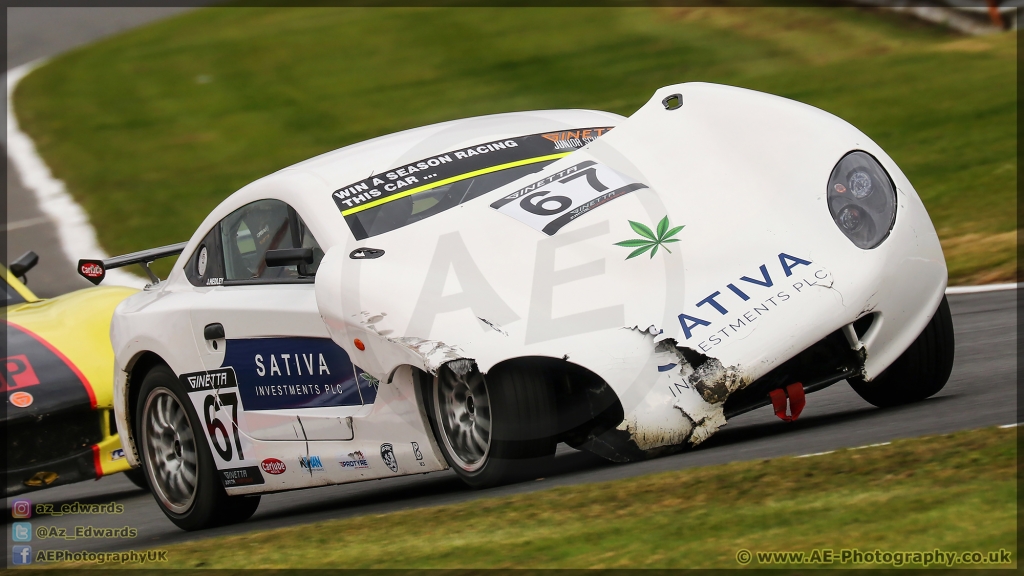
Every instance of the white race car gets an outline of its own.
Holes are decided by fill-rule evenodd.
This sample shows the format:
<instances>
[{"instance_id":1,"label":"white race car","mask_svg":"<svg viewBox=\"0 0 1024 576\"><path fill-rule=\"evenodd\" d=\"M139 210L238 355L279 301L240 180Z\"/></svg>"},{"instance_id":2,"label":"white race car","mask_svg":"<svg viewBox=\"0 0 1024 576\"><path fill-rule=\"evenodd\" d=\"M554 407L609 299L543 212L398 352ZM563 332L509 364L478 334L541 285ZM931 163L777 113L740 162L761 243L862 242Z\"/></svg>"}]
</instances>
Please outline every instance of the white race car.
<instances>
[{"instance_id":1,"label":"white race car","mask_svg":"<svg viewBox=\"0 0 1024 576\"><path fill-rule=\"evenodd\" d=\"M885 406L921 400L943 388L953 362L953 331L944 291L948 275L936 232L916 191L891 158L865 134L833 115L795 101L733 87L691 82L664 88L629 119L605 112L570 110L509 113L448 122L385 136L319 156L254 181L222 201L185 244L79 265L82 274L98 282L107 268L182 253L168 278L127 299L116 309L110 333L116 356L115 407L118 427L131 466L143 466L161 508L176 525L188 530L244 520L253 514L263 493L451 469L474 487L522 478L530 462L552 456L559 441L619 462L648 458L704 441L734 415L770 404L786 421L798 417L807 393L846 379L869 403Z\"/></svg>"}]
</instances>

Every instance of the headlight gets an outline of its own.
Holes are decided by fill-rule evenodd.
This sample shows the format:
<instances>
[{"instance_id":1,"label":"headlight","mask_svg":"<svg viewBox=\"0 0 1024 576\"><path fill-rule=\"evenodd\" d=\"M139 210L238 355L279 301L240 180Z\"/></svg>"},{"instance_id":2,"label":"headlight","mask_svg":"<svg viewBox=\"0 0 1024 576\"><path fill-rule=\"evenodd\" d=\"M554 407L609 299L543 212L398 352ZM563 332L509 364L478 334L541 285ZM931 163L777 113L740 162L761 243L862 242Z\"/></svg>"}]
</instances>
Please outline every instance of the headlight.
<instances>
[{"instance_id":1,"label":"headlight","mask_svg":"<svg viewBox=\"0 0 1024 576\"><path fill-rule=\"evenodd\" d=\"M862 151L853 151L844 156L831 173L827 193L828 208L839 229L859 248L868 249L876 247L886 238L894 223L896 207L895 198L895 188L885 169L870 155Z\"/></svg>"}]
</instances>

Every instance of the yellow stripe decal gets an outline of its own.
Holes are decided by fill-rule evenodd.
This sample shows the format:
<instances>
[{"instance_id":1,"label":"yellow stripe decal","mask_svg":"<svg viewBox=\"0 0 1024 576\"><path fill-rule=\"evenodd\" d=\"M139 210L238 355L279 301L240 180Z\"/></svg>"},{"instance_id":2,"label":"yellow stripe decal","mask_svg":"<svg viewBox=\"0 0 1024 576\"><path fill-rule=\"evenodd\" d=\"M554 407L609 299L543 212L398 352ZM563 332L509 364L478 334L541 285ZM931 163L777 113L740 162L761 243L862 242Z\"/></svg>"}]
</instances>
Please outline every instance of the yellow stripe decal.
<instances>
[{"instance_id":1,"label":"yellow stripe decal","mask_svg":"<svg viewBox=\"0 0 1024 576\"><path fill-rule=\"evenodd\" d=\"M447 178L417 187L358 206L342 211L342 215L346 216L421 192L436 188L444 185L486 174L520 166L562 158L570 154L572 152L566 152L525 159L498 165Z\"/></svg>"}]
</instances>

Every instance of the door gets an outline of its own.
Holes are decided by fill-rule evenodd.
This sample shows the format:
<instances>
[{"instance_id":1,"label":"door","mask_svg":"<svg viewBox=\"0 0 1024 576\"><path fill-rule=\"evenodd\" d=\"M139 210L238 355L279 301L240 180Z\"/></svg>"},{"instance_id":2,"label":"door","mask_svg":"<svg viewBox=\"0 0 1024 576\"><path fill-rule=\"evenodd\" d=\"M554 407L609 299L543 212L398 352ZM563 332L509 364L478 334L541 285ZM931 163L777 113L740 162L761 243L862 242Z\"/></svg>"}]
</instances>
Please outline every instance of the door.
<instances>
[{"instance_id":1,"label":"door","mask_svg":"<svg viewBox=\"0 0 1024 576\"><path fill-rule=\"evenodd\" d=\"M247 204L226 217L212 230L196 255L194 269L188 264L196 285L212 286L191 309L192 329L207 373L215 375L223 385L215 391L216 398L207 401L206 412L234 425L232 430L217 434L213 441L216 453L226 462L231 461L232 452L243 452L245 442L235 436L235 428L252 440L352 440L351 417L363 404L350 359L331 339L315 303L314 284L316 267L324 254L297 213L284 202L269 199ZM267 265L267 252L308 247L313 253L312 263Z\"/></svg>"}]
</instances>

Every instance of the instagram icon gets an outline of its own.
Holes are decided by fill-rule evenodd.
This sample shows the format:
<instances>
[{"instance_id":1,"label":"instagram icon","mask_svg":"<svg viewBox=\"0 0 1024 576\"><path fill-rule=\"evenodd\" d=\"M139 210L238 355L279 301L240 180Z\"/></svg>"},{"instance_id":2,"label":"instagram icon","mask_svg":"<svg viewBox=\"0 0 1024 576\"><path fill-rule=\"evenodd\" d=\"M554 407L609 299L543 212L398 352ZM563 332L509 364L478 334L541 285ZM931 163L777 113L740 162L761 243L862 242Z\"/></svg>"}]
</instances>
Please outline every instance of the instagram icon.
<instances>
[{"instance_id":1,"label":"instagram icon","mask_svg":"<svg viewBox=\"0 0 1024 576\"><path fill-rule=\"evenodd\" d=\"M15 500L12 504L11 514L13 518L30 518L32 515L32 503L28 500Z\"/></svg>"}]
</instances>

